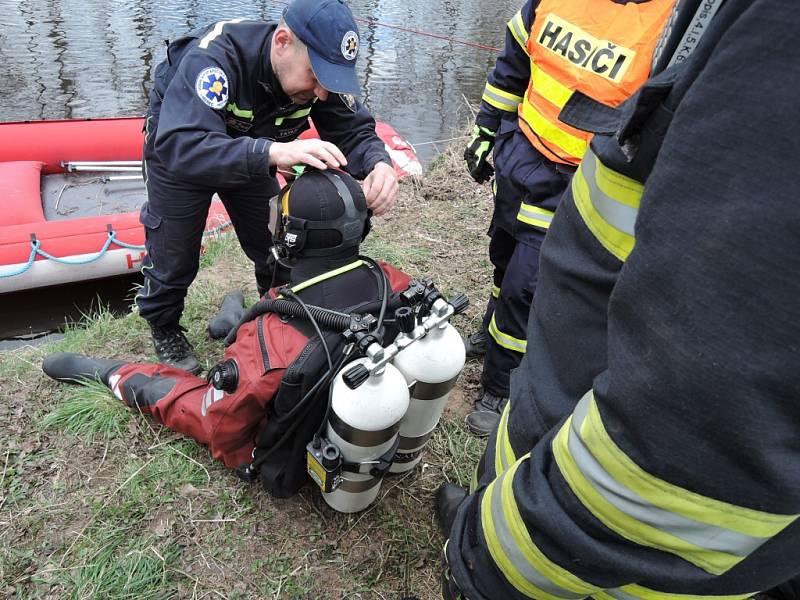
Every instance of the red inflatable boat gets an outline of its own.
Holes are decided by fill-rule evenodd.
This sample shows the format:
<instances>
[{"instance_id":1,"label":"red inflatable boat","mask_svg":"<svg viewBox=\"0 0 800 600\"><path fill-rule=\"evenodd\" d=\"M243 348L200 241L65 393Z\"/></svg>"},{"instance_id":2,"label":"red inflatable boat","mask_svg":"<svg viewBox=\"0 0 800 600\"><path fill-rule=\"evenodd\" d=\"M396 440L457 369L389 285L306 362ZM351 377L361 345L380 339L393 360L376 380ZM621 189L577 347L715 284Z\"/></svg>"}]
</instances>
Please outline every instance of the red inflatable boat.
<instances>
[{"instance_id":1,"label":"red inflatable boat","mask_svg":"<svg viewBox=\"0 0 800 600\"><path fill-rule=\"evenodd\" d=\"M139 208L146 198L140 165L142 154L142 118L104 119L0 123L0 135L4 142L0 148L0 188L5 199L4 209L0 214L0 293L121 275L140 269L143 254L144 232L138 220ZM377 130L393 160L399 176L421 174L422 169L412 147L389 124L377 123ZM230 224L221 202L212 202L206 229L208 233L218 232ZM302 137L316 136L313 128Z\"/></svg>"}]
</instances>

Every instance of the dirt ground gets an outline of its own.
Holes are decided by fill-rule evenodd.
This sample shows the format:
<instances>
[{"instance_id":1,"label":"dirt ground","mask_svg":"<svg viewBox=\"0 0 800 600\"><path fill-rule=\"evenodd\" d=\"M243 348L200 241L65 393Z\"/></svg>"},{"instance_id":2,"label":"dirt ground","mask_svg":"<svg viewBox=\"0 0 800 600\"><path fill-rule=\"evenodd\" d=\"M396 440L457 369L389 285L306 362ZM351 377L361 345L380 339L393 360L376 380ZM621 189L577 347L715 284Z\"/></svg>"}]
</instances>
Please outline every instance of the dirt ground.
<instances>
[{"instance_id":1,"label":"dirt ground","mask_svg":"<svg viewBox=\"0 0 800 600\"><path fill-rule=\"evenodd\" d=\"M59 385L46 378L39 369L43 355L57 349L137 361L153 358L144 324L134 313L120 319L100 313L69 333L60 345L20 350L0 357L0 598L392 598L414 595L423 600L437 598L442 540L434 520L433 493L445 479L467 484L483 444L467 433L462 420L477 392L480 364L468 363L420 466L406 475L385 478L378 502L361 514L345 515L334 512L309 485L291 499L273 499L260 486L245 484L209 456L205 448L130 412L102 389ZM473 304L453 324L464 333L477 327L492 282L485 235L491 211L489 188L471 183L455 147L436 160L421 180L403 182L401 201L388 217L377 219L362 252L391 262L415 276L431 275L445 294L465 291ZM251 302L256 296L251 270L234 241L222 239L210 245L197 281L193 284L183 321L200 358L209 366L221 355L221 344L207 340L205 324L227 290L239 285Z\"/></svg>"}]
</instances>

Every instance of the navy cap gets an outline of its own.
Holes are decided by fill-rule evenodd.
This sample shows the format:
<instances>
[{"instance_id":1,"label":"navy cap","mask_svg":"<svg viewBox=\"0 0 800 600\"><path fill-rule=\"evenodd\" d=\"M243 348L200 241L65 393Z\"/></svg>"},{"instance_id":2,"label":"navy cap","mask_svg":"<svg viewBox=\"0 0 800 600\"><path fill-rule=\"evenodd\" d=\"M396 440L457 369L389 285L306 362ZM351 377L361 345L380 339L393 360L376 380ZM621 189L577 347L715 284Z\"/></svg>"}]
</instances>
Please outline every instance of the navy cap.
<instances>
[{"instance_id":1,"label":"navy cap","mask_svg":"<svg viewBox=\"0 0 800 600\"><path fill-rule=\"evenodd\" d=\"M343 0L294 0L285 10L283 17L289 27L307 47L312 68L319 83L328 91L343 94L360 95L360 88L356 75L355 66L359 45L358 29L352 13Z\"/></svg>"}]
</instances>

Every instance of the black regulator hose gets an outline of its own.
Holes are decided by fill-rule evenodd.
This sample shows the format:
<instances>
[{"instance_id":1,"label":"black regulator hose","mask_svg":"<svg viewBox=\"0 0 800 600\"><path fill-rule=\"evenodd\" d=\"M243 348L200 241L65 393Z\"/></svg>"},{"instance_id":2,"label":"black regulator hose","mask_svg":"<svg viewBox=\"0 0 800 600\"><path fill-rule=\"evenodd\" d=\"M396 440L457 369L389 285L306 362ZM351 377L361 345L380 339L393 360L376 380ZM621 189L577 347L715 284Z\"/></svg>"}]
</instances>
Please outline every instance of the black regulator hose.
<instances>
[{"instance_id":1,"label":"black regulator hose","mask_svg":"<svg viewBox=\"0 0 800 600\"><path fill-rule=\"evenodd\" d=\"M281 299L262 299L247 310L238 323L229 333L224 340L226 347L234 342L239 329L242 325L266 313L272 312L284 315L302 318L308 320L309 312L320 326L330 330L339 331L344 331L350 326L350 315L345 313L322 308L307 304L308 314L305 308L294 301Z\"/></svg>"}]
</instances>

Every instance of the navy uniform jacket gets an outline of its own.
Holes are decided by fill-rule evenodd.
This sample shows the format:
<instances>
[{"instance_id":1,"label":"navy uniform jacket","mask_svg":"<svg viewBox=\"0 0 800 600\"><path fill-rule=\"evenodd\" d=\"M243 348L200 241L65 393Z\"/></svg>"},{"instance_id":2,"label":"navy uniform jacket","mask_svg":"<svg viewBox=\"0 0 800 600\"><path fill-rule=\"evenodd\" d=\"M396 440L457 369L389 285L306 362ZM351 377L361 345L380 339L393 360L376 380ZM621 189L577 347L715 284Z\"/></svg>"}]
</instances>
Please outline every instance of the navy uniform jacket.
<instances>
[{"instance_id":1,"label":"navy uniform jacket","mask_svg":"<svg viewBox=\"0 0 800 600\"><path fill-rule=\"evenodd\" d=\"M155 151L163 167L175 177L196 184L222 188L252 184L274 176L276 171L267 164L271 141L287 142L296 139L300 133L309 128L308 117L312 117L320 136L338 146L348 159L347 170L356 178L364 178L379 161L392 163L375 131L375 122L365 107L352 97L331 93L326 101L317 100L303 105L295 105L283 91L270 65L271 37L278 24L270 22L234 20L219 22L174 41L168 47L166 60L156 67L147 125L148 135L155 135ZM148 169L160 167L148 161Z\"/></svg>"},{"instance_id":2,"label":"navy uniform jacket","mask_svg":"<svg viewBox=\"0 0 800 600\"><path fill-rule=\"evenodd\" d=\"M487 83L521 100L528 86L530 78L530 60L525 44L535 18L535 12L541 0L527 0L523 6L508 23L503 49L496 59L495 68L488 74ZM476 120L477 124L495 132L499 129L500 121L504 116L516 119L516 111L508 113L482 100Z\"/></svg>"}]
</instances>

